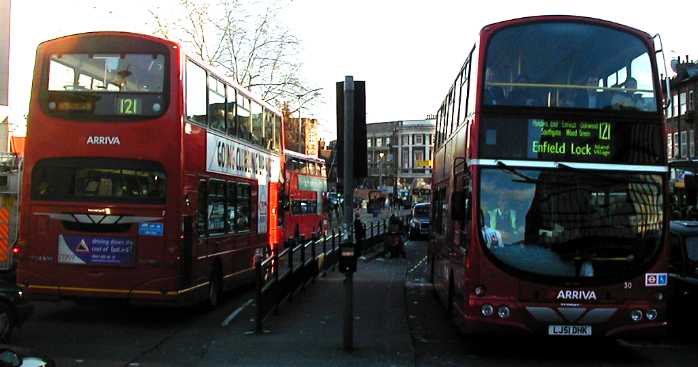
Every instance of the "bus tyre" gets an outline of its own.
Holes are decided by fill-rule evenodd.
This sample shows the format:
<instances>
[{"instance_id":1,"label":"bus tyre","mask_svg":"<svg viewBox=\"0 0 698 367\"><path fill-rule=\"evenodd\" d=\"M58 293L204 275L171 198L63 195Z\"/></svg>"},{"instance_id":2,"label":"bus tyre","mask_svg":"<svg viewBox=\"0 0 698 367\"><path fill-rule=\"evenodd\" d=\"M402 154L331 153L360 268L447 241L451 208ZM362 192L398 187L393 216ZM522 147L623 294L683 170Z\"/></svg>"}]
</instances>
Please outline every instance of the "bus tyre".
<instances>
[{"instance_id":1,"label":"bus tyre","mask_svg":"<svg viewBox=\"0 0 698 367\"><path fill-rule=\"evenodd\" d=\"M219 304L221 293L222 288L220 272L218 270L214 270L211 275L209 281L209 285L207 301L207 306L212 309L216 307Z\"/></svg>"},{"instance_id":2,"label":"bus tyre","mask_svg":"<svg viewBox=\"0 0 698 367\"><path fill-rule=\"evenodd\" d=\"M11 308L8 304L4 302L0 302L0 343L4 343L8 342L11 336L14 326L14 315Z\"/></svg>"}]
</instances>

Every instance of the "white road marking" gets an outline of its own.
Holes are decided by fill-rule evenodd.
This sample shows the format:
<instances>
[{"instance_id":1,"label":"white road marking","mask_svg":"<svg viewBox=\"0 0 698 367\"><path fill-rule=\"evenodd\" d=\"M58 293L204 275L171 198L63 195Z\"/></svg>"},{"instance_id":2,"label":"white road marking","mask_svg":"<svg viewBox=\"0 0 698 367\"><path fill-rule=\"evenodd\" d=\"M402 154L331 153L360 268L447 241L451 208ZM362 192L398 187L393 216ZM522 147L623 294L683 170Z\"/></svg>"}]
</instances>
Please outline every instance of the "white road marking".
<instances>
[{"instance_id":1,"label":"white road marking","mask_svg":"<svg viewBox=\"0 0 698 367\"><path fill-rule=\"evenodd\" d=\"M237 317L243 310L254 302L254 299L250 299L242 305L236 309L222 322L221 327L225 327Z\"/></svg>"}]
</instances>

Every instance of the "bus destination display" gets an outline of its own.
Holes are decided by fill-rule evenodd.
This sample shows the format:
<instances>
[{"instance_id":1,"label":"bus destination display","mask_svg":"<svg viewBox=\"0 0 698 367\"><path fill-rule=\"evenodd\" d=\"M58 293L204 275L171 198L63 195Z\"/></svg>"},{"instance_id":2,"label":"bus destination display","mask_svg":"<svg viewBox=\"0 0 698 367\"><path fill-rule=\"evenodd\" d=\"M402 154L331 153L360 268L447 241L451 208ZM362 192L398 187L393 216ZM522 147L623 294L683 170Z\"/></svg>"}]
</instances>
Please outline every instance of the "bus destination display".
<instances>
[{"instance_id":1,"label":"bus destination display","mask_svg":"<svg viewBox=\"0 0 698 367\"><path fill-rule=\"evenodd\" d=\"M528 129L528 150L527 154L529 158L548 158L556 160L566 159L579 160L607 160L612 156L613 144L613 131L611 122L579 122L559 120L530 119Z\"/></svg>"}]
</instances>

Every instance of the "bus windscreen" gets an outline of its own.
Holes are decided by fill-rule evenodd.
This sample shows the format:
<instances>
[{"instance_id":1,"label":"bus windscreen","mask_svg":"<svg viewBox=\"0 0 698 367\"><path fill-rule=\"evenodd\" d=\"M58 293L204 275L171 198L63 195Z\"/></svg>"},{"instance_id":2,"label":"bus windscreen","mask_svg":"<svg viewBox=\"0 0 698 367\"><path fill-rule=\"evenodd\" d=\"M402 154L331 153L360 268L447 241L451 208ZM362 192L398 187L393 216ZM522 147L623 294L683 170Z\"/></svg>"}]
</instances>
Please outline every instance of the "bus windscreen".
<instances>
[{"instance_id":1,"label":"bus windscreen","mask_svg":"<svg viewBox=\"0 0 698 367\"><path fill-rule=\"evenodd\" d=\"M490 106L525 106L529 107L624 110L647 112L657 112L657 104L654 87L651 60L646 44L637 36L604 26L570 22L544 22L508 27L496 32L491 38L487 52L483 104Z\"/></svg>"},{"instance_id":2,"label":"bus windscreen","mask_svg":"<svg viewBox=\"0 0 698 367\"><path fill-rule=\"evenodd\" d=\"M629 174L625 172L603 173L599 172L522 169L484 169L481 173L480 195L481 199L480 216L484 247L492 255L508 267L525 274L553 279L579 280L583 279L607 281L621 276L642 271L644 266L652 262L660 249L663 230L663 207L662 176L655 174Z\"/></svg>"}]
</instances>

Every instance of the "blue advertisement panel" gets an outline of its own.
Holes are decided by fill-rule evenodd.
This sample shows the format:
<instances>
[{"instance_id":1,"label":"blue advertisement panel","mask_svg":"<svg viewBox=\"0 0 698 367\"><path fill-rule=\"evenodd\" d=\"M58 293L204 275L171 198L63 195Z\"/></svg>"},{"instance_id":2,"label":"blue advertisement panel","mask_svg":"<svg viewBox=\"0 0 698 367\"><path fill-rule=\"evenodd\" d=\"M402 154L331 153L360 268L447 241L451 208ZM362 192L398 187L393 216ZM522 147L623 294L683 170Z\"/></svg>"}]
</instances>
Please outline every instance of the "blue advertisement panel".
<instances>
[{"instance_id":1,"label":"blue advertisement panel","mask_svg":"<svg viewBox=\"0 0 698 367\"><path fill-rule=\"evenodd\" d=\"M132 239L115 237L104 237L73 235L59 235L58 246L58 262L66 264L130 266L134 265L135 259L135 243Z\"/></svg>"}]
</instances>

